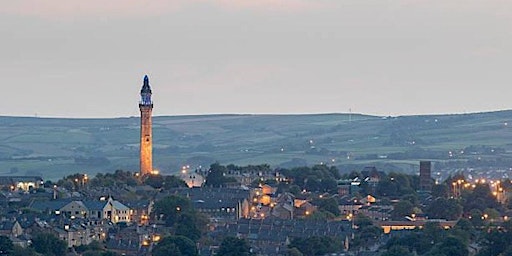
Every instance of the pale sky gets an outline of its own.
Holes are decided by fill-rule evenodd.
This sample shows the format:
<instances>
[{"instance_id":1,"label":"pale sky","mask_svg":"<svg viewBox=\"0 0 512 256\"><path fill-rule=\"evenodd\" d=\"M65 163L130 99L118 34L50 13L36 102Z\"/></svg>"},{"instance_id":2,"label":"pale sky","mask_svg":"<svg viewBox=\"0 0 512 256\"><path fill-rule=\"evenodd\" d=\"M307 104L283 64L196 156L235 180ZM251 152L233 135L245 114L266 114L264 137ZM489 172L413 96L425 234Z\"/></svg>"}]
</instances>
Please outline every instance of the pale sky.
<instances>
[{"instance_id":1,"label":"pale sky","mask_svg":"<svg viewBox=\"0 0 512 256\"><path fill-rule=\"evenodd\" d=\"M267 0L50 0L0 0L0 72L2 95L0 115L66 117L113 117L138 116L139 92L144 74L149 75L153 93L155 115L173 115L227 113L303 113L352 112L381 115L396 115L477 112L512 108L512 1L508 0Z\"/></svg>"}]
</instances>

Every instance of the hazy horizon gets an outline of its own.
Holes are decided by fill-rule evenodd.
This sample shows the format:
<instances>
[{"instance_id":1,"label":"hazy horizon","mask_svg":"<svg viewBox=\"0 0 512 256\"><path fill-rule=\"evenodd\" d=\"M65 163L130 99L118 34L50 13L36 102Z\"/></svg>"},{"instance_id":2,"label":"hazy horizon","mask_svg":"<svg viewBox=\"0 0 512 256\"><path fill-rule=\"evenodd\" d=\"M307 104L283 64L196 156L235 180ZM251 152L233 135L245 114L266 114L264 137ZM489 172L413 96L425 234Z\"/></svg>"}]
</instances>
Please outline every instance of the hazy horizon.
<instances>
[{"instance_id":1,"label":"hazy horizon","mask_svg":"<svg viewBox=\"0 0 512 256\"><path fill-rule=\"evenodd\" d=\"M433 113L415 114L393 115L381 115L369 113L345 112L329 112L307 113L208 113L186 114L164 115L153 115L153 117L176 117L199 116L216 116L229 115L266 116L284 116L307 115L361 115L365 116L386 117L390 116L393 117L421 116L435 116L458 115L470 114L491 113L507 111L512 111L512 109L501 109L499 110L477 111L472 112L450 113ZM21 115L17 116L9 115L0 115L0 117L38 118L49 119L106 119L129 118L137 118L141 115L123 116L99 117L84 117L62 116L25 116Z\"/></svg>"},{"instance_id":2,"label":"hazy horizon","mask_svg":"<svg viewBox=\"0 0 512 256\"><path fill-rule=\"evenodd\" d=\"M55 0L50 2L35 0L21 0L2 3L0 10L0 32L3 36L0 51L0 74L4 98L0 102L0 115L78 118L108 118L138 116L138 100L143 76L148 73L153 91L154 116L225 114L298 114L321 113L358 113L381 116L448 114L486 112L512 109L507 90L512 82L508 69L512 55L512 2L494 0L469 2L460 0L446 2L393 0L373 1L335 0L191 0L151 1L123 0L101 1Z\"/></svg>"}]
</instances>

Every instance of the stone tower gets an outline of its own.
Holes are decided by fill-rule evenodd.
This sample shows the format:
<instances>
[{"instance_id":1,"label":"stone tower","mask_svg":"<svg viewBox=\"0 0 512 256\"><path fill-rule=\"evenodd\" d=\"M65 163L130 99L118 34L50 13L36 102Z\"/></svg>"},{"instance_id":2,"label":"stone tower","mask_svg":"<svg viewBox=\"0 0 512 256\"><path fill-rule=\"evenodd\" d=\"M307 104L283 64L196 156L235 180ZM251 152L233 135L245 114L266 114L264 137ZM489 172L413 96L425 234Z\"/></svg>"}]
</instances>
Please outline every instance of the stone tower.
<instances>
[{"instance_id":1,"label":"stone tower","mask_svg":"<svg viewBox=\"0 0 512 256\"><path fill-rule=\"evenodd\" d=\"M151 174L153 170L152 163L152 115L153 103L151 99L152 92L149 83L149 79L147 75L144 78L143 86L140 92L141 97L141 101L139 103L139 107L141 115L140 134L140 175L146 175Z\"/></svg>"},{"instance_id":2,"label":"stone tower","mask_svg":"<svg viewBox=\"0 0 512 256\"><path fill-rule=\"evenodd\" d=\"M432 185L431 171L431 167L432 165L430 161L420 161L420 178L419 176L420 182L420 191L424 191L429 192L432 190Z\"/></svg>"}]
</instances>

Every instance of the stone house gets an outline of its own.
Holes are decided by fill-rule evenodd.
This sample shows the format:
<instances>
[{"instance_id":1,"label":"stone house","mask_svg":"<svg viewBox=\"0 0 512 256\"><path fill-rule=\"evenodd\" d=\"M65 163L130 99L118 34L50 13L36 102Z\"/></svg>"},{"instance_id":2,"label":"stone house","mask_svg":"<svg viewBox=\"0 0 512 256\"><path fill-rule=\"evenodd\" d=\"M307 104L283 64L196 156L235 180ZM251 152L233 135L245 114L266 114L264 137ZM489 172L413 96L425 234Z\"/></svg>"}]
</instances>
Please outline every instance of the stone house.
<instances>
[{"instance_id":1,"label":"stone house","mask_svg":"<svg viewBox=\"0 0 512 256\"><path fill-rule=\"evenodd\" d=\"M66 242L68 247L78 246L82 245L86 245L92 242L92 239L90 235L89 229L80 225L75 225L65 224L62 228L58 227L53 228L53 233L57 235L60 239Z\"/></svg>"},{"instance_id":2,"label":"stone house","mask_svg":"<svg viewBox=\"0 0 512 256\"><path fill-rule=\"evenodd\" d=\"M4 221L0 223L0 235L3 235L8 237L13 238L20 236L23 234L23 229L19 222L16 220L14 221Z\"/></svg>"},{"instance_id":3,"label":"stone house","mask_svg":"<svg viewBox=\"0 0 512 256\"><path fill-rule=\"evenodd\" d=\"M123 222L131 222L131 215L132 211L128 207L116 200L113 200L110 196L107 200L101 201L72 201L67 204L59 209L60 214L63 214L70 218L79 218L102 219L107 219L114 223Z\"/></svg>"}]
</instances>

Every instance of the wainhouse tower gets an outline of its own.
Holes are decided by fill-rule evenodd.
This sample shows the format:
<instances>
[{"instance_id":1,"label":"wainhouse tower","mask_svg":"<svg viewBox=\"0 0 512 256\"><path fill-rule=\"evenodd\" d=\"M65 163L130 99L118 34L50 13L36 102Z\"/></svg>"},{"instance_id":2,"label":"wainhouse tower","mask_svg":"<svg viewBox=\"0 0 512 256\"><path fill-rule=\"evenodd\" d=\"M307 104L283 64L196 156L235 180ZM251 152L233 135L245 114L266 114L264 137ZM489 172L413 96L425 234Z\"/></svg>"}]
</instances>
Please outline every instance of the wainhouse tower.
<instances>
[{"instance_id":1,"label":"wainhouse tower","mask_svg":"<svg viewBox=\"0 0 512 256\"><path fill-rule=\"evenodd\" d=\"M141 91L140 90L141 99L139 103L139 107L141 115L140 132L140 175L144 175L151 174L153 170L152 163L152 115L153 103L151 98L152 92L149 83L149 79L147 75L144 78L143 85Z\"/></svg>"}]
</instances>

